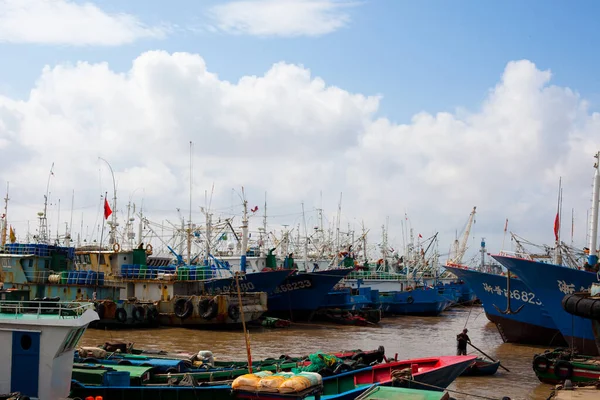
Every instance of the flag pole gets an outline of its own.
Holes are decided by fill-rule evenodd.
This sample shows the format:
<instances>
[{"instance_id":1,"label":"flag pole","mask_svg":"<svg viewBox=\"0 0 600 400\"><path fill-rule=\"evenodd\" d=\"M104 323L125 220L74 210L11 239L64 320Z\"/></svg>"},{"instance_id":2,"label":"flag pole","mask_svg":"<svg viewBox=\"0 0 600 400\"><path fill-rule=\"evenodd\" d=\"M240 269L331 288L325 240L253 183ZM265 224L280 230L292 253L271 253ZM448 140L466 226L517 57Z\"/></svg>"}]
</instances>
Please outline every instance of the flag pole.
<instances>
[{"instance_id":1,"label":"flag pole","mask_svg":"<svg viewBox=\"0 0 600 400\"><path fill-rule=\"evenodd\" d=\"M102 210L103 208L103 215L101 233L99 249L98 254L97 266L96 277L97 275L96 282L96 287L98 283L98 277L100 270L100 263L102 247L104 229L105 225L105 222L107 218L106 213L105 206L107 199L107 192L105 192L104 200Z\"/></svg>"}]
</instances>

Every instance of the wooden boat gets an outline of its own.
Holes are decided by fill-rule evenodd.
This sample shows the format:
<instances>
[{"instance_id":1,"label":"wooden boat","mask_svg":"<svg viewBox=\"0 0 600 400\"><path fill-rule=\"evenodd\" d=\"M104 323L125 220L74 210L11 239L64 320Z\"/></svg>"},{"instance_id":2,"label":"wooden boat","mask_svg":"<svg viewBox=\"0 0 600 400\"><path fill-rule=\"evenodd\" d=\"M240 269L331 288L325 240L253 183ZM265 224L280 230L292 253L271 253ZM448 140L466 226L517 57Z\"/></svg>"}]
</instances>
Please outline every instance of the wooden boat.
<instances>
[{"instance_id":1,"label":"wooden boat","mask_svg":"<svg viewBox=\"0 0 600 400\"><path fill-rule=\"evenodd\" d=\"M101 374L114 370L119 370L127 366L152 368L152 373L147 382L153 384L177 384L187 376L198 382L214 382L231 380L248 373L248 365L247 361L214 360L209 365L197 361L197 354L181 353L170 353L159 351L152 351L147 353L139 349L134 349L129 346L132 353L106 353L105 358L87 358L75 357L78 373L72 377L82 383L90 383L88 377L92 370ZM346 360L347 364L342 365L343 371L368 365L374 362L383 362L385 350L381 345L377 350L365 351L353 350L332 354L342 360ZM254 370L270 371L274 372L283 371L288 371L299 366L306 366L310 364L306 357L290 357L282 354L279 358L269 358L252 362ZM78 369L84 369L86 374ZM115 348L109 346L104 347Z\"/></svg>"},{"instance_id":2,"label":"wooden boat","mask_svg":"<svg viewBox=\"0 0 600 400\"><path fill-rule=\"evenodd\" d=\"M424 400L449 400L450 398L449 394L445 392L422 390L392 387L378 386L374 386L355 399L358 400L393 400L397 399Z\"/></svg>"},{"instance_id":3,"label":"wooden boat","mask_svg":"<svg viewBox=\"0 0 600 400\"><path fill-rule=\"evenodd\" d=\"M492 375L496 373L500 365L500 361L492 361L485 358L477 358L474 363L465 370L460 376L485 376Z\"/></svg>"},{"instance_id":4,"label":"wooden boat","mask_svg":"<svg viewBox=\"0 0 600 400\"><path fill-rule=\"evenodd\" d=\"M307 395L306 399L354 399L374 385L381 385L412 388L412 389L443 390L451 383L475 360L476 356L449 356L443 357L426 358L391 362L367 367L330 376L323 377L323 394ZM105 383L98 385L84 384L74 380L71 389L71 397L85 398L89 396L101 396L105 398L138 399L150 400L159 399L195 400L199 398L206 400L212 400L231 399L231 381L211 382L199 383L189 374L176 384L151 385L153 384L109 386ZM253 399L268 398L290 398L283 395L254 393Z\"/></svg>"},{"instance_id":5,"label":"wooden boat","mask_svg":"<svg viewBox=\"0 0 600 400\"><path fill-rule=\"evenodd\" d=\"M441 357L427 358L397 361L366 367L358 370L341 373L323 378L323 394L316 396L307 395L306 399L341 400L353 400L375 386L386 386L401 387L416 390L422 389L427 390L442 391L456 379L477 358L473 356L447 356ZM280 394L257 392L253 392L253 399L278 399L283 400L288 397Z\"/></svg>"},{"instance_id":6,"label":"wooden boat","mask_svg":"<svg viewBox=\"0 0 600 400\"><path fill-rule=\"evenodd\" d=\"M568 379L575 383L580 383L600 380L600 360L596 357L580 355L576 354L572 355L569 349L560 348L553 351L548 351L542 354L539 354L534 357L532 366L536 375L540 381L544 383L555 384L560 383Z\"/></svg>"}]
</instances>

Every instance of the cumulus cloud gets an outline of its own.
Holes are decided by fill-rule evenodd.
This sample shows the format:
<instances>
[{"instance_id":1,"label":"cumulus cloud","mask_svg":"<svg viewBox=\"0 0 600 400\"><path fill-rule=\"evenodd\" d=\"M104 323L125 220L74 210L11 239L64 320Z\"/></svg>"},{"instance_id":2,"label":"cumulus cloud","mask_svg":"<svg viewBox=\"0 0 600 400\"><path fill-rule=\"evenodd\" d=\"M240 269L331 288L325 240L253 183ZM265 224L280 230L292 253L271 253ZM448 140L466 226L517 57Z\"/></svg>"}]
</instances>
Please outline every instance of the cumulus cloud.
<instances>
[{"instance_id":1,"label":"cumulus cloud","mask_svg":"<svg viewBox=\"0 0 600 400\"><path fill-rule=\"evenodd\" d=\"M417 113L408 124L398 124L375 116L382 98L354 93L327 84L304 67L283 63L274 64L263 76L246 76L233 83L221 79L195 54L155 51L141 54L126 73L115 73L107 63L47 66L24 101L0 96L0 146L3 155L0 181L11 181L11 217L22 234L40 209L51 163L56 163L51 183L52 225L58 226L57 198L62 198L63 226L73 188L76 192L76 212L96 234L101 193L112 193L112 181L106 166L97 157L108 159L114 169L120 197L118 211L122 219L129 197L138 203L142 195L148 218L177 220L176 209L187 210L190 173L188 142L193 141L194 218L203 218L198 207L210 203L216 214L240 213L239 198L231 189L244 186L251 206L261 205L268 191L270 222L298 226L301 201L305 203L308 227L317 225L315 209L322 206L335 216L341 191L343 227L358 228L362 219L371 230L371 240L378 241L381 224L389 217L390 239L397 249L401 244L406 212L417 235L440 232L442 253L448 248L457 231L463 226L473 206L478 206L478 219L472 235L488 237L489 250L500 251L505 218L509 218L509 229L541 242L552 242L558 176L564 178L564 210L576 209L575 240L583 244L594 151L600 148L600 115L590 112L586 101L571 89L551 85L551 71L543 71L527 60L510 62L478 111Z\"/></svg>"},{"instance_id":2,"label":"cumulus cloud","mask_svg":"<svg viewBox=\"0 0 600 400\"><path fill-rule=\"evenodd\" d=\"M214 23L214 27L224 32L235 34L246 34L258 36L281 36L285 37L302 36L319 36L333 32L347 25L351 19L346 9L354 4L347 1L325 0L245 0L243 1L234 1L212 7L208 13Z\"/></svg>"},{"instance_id":3,"label":"cumulus cloud","mask_svg":"<svg viewBox=\"0 0 600 400\"><path fill-rule=\"evenodd\" d=\"M163 38L166 33L165 27L148 27L132 15L123 13L111 14L105 12L91 2L78 4L70 0L0 0L0 42L17 43L59 44L74 45L95 45L108 46L126 44L142 38Z\"/></svg>"}]
</instances>

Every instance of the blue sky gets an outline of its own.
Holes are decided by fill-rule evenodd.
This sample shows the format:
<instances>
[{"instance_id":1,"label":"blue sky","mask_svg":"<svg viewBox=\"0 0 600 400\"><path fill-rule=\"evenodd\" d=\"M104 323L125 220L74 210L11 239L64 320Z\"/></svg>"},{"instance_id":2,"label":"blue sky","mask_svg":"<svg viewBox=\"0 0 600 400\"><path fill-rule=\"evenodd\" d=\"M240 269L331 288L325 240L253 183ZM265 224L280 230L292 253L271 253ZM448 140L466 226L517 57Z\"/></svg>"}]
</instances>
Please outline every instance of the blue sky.
<instances>
[{"instance_id":1,"label":"blue sky","mask_svg":"<svg viewBox=\"0 0 600 400\"><path fill-rule=\"evenodd\" d=\"M206 61L209 69L224 79L234 81L244 75L262 75L274 63L280 61L302 64L329 84L339 86L351 92L384 95L379 113L399 123L409 122L410 117L420 111L453 111L456 106L476 109L487 94L488 89L494 86L507 62L512 60L529 59L541 69L552 69L554 84L570 87L582 94L596 110L600 102L599 57L595 49L600 38L600 3L593 1L455 1L362 1L342 10L350 16L348 24L334 32L316 37L259 37L206 31L203 26L211 23L206 13L217 1L180 1L132 0L128 1L100 0L94 3L108 13L125 12L136 16L147 25L166 23L177 26L163 39L145 38L120 46L80 46L12 43L0 43L0 51L3 61L0 65L0 90L19 97L25 96L44 65L83 60L90 62L107 61L115 71L127 71L134 58L144 51L158 49L199 53Z\"/></svg>"},{"instance_id":2,"label":"blue sky","mask_svg":"<svg viewBox=\"0 0 600 400\"><path fill-rule=\"evenodd\" d=\"M55 198L69 199L75 187L87 208L85 219L98 220L98 194L112 189L98 156L111 160L123 199L144 192L144 205L159 218L178 218L161 214L163 210L188 207L187 157L171 156L187 152L190 139L197 144L196 198L204 200L204 192L215 185L215 208L231 207L232 189L244 186L252 204L261 204L266 191L272 208L298 214L301 200L312 212L323 203L329 222L335 218L340 193L344 193L344 218L353 223L364 220L375 233L390 216L391 237L399 238L406 211L424 237L440 231L446 249L474 205L478 206L477 236L486 236L492 250L501 246L506 217L512 229L536 242L552 242L557 181L562 176L565 189L565 210L575 209L578 242L585 242L592 156L600 147L600 118L592 113L600 109L599 55L598 51L600 3L591 1L465 1L243 0L220 1L96 0L0 0L0 151L0 187L10 180L17 231L23 233L45 187L49 165L56 164Z\"/></svg>"}]
</instances>

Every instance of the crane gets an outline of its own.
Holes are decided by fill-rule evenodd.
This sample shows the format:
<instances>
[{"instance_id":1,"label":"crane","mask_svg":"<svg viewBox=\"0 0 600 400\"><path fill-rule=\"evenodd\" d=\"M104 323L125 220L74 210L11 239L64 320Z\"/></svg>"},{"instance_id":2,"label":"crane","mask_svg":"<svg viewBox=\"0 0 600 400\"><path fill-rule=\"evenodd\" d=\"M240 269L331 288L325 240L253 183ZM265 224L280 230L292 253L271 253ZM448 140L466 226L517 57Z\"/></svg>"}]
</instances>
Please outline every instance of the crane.
<instances>
[{"instance_id":1,"label":"crane","mask_svg":"<svg viewBox=\"0 0 600 400\"><path fill-rule=\"evenodd\" d=\"M470 233L472 225L473 224L476 212L476 206L474 206L472 212L471 212L467 223L465 229L463 236L459 244L458 239L455 242L455 254L453 259L449 260L448 264L456 264L460 265L463 257L466 251L467 243Z\"/></svg>"}]
</instances>

